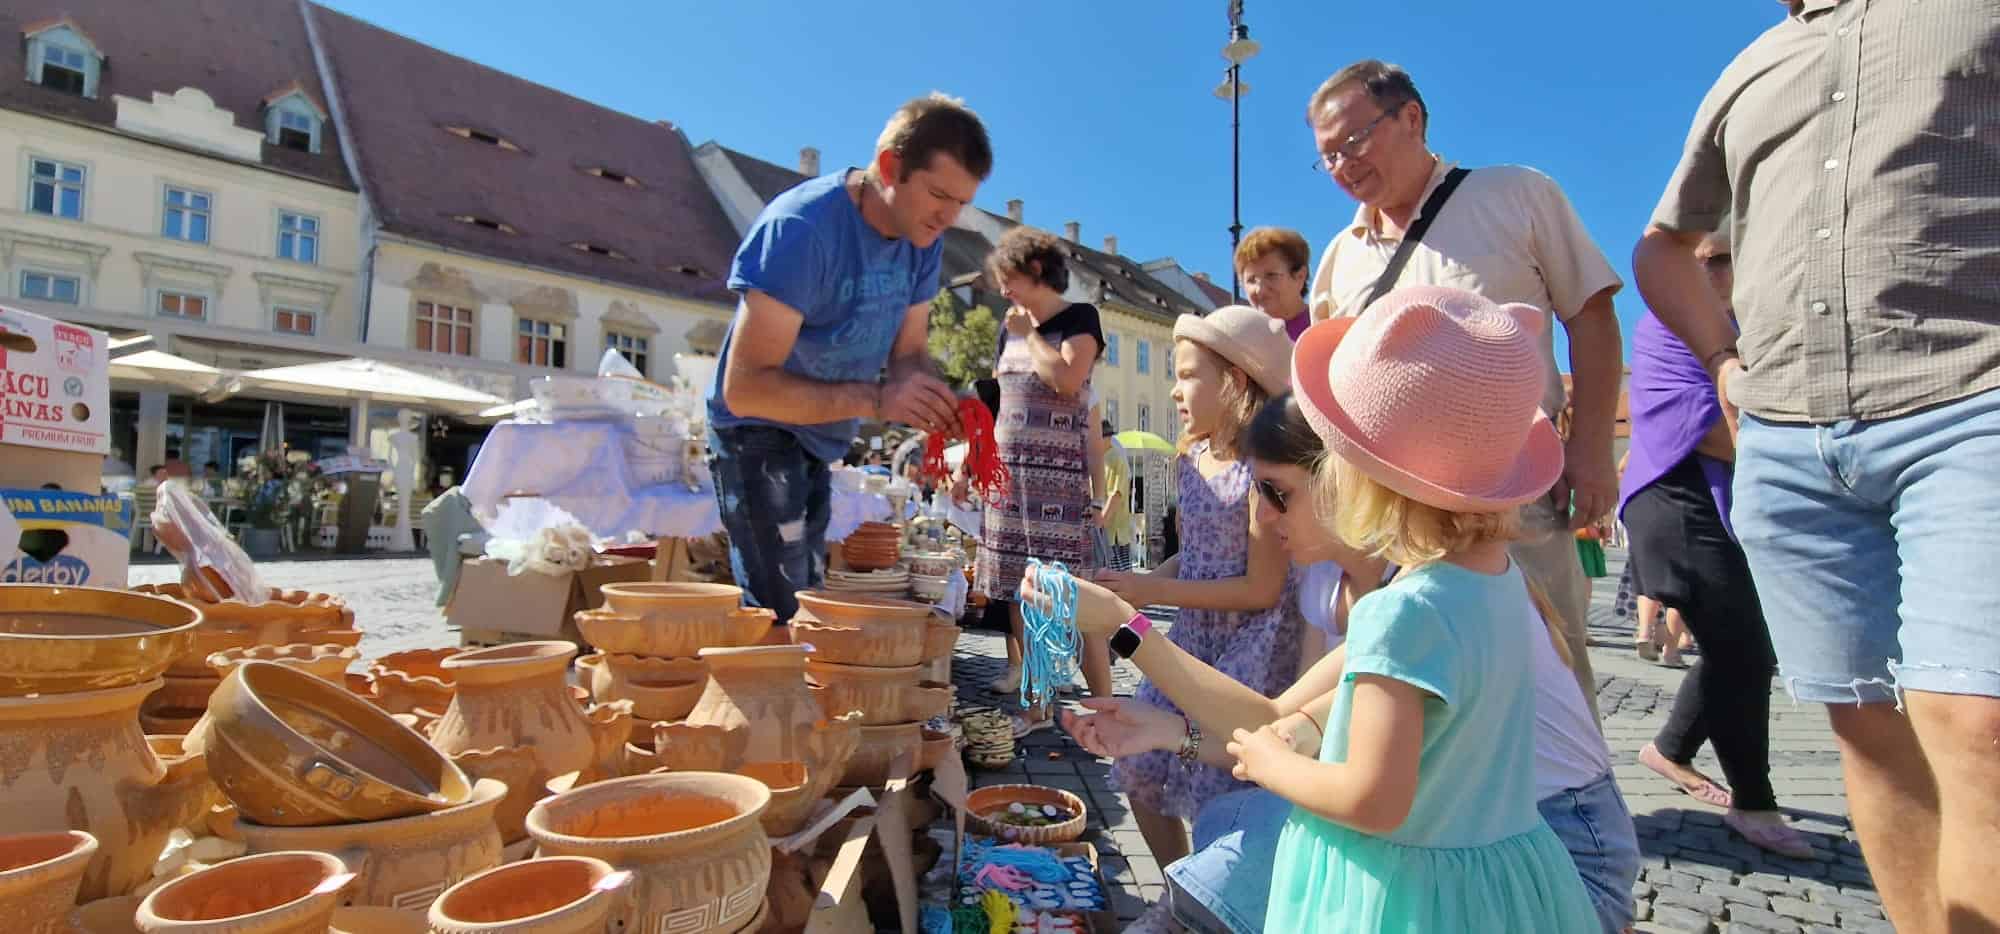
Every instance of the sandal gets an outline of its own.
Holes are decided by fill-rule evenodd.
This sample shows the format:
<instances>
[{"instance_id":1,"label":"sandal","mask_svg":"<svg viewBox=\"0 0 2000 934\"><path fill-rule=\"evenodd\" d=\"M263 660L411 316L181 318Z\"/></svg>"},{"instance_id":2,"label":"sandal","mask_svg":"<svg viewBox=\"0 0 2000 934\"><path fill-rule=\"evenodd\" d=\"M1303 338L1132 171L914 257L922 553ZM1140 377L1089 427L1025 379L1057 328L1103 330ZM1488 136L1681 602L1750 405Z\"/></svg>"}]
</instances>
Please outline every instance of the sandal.
<instances>
[{"instance_id":1,"label":"sandal","mask_svg":"<svg viewBox=\"0 0 2000 934\"><path fill-rule=\"evenodd\" d=\"M1009 669L1000 677L989 683L988 690L994 694L1011 695L1018 691L1021 674L1020 669Z\"/></svg>"},{"instance_id":2,"label":"sandal","mask_svg":"<svg viewBox=\"0 0 2000 934\"><path fill-rule=\"evenodd\" d=\"M1813 858L1814 852L1804 834L1784 823L1782 817L1776 823L1749 820L1744 812L1733 810L1723 816L1724 824L1753 845L1779 855L1801 860Z\"/></svg>"},{"instance_id":3,"label":"sandal","mask_svg":"<svg viewBox=\"0 0 2000 934\"><path fill-rule=\"evenodd\" d=\"M1639 752L1638 762L1669 781L1682 793L1705 803L1723 808L1733 807L1733 796L1728 790L1686 765L1672 762L1659 752L1654 744L1649 743ZM1686 783L1676 775L1676 770L1684 770L1697 776L1698 782Z\"/></svg>"},{"instance_id":4,"label":"sandal","mask_svg":"<svg viewBox=\"0 0 2000 934\"><path fill-rule=\"evenodd\" d=\"M1662 667L1673 669L1687 669L1689 665L1682 656L1683 648L1678 645L1669 645L1662 649L1656 648L1657 659L1655 663Z\"/></svg>"},{"instance_id":5,"label":"sandal","mask_svg":"<svg viewBox=\"0 0 2000 934\"><path fill-rule=\"evenodd\" d=\"M1023 714L1012 714L1010 718L1013 738L1020 740L1034 733L1054 728L1054 722L1053 718L1031 719Z\"/></svg>"},{"instance_id":6,"label":"sandal","mask_svg":"<svg viewBox=\"0 0 2000 934\"><path fill-rule=\"evenodd\" d=\"M1635 648L1640 659L1654 663L1659 660L1661 652L1661 640L1659 634L1659 625L1657 619L1652 625L1640 624L1634 636Z\"/></svg>"}]
</instances>

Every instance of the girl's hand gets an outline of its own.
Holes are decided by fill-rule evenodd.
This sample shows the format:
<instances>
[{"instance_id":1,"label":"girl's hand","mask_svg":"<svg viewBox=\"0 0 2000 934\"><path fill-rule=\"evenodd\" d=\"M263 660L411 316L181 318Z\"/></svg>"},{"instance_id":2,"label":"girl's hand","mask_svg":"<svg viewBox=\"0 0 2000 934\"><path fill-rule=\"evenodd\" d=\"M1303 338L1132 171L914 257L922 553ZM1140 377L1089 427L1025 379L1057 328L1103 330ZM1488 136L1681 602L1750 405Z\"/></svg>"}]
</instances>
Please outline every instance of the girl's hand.
<instances>
[{"instance_id":1,"label":"girl's hand","mask_svg":"<svg viewBox=\"0 0 2000 934\"><path fill-rule=\"evenodd\" d=\"M1014 337L1025 337L1036 329L1036 323L1032 313L1020 306L1016 305L1010 308L1004 320L1005 329Z\"/></svg>"},{"instance_id":2,"label":"girl's hand","mask_svg":"<svg viewBox=\"0 0 2000 934\"><path fill-rule=\"evenodd\" d=\"M1117 758L1150 751L1178 749L1186 732L1184 720L1179 715L1127 698L1089 698L1081 702L1091 713L1080 714L1065 710L1059 715L1063 726L1083 748L1095 755Z\"/></svg>"},{"instance_id":3,"label":"girl's hand","mask_svg":"<svg viewBox=\"0 0 2000 934\"><path fill-rule=\"evenodd\" d=\"M1152 598L1152 582L1149 574L1137 572L1124 572L1109 570L1099 570L1093 577L1094 582L1111 592L1116 594L1126 602L1134 606L1154 605L1157 601Z\"/></svg>"},{"instance_id":4,"label":"girl's hand","mask_svg":"<svg viewBox=\"0 0 2000 934\"><path fill-rule=\"evenodd\" d=\"M1075 578L1076 594L1075 623L1084 638L1106 639L1137 613L1130 605L1108 590L1086 579ZM1034 602L1045 608L1049 605L1049 596L1038 590L1032 576L1024 576L1019 593L1023 603Z\"/></svg>"},{"instance_id":5,"label":"girl's hand","mask_svg":"<svg viewBox=\"0 0 2000 934\"><path fill-rule=\"evenodd\" d=\"M1234 731L1231 742L1227 744L1226 751L1238 760L1231 774L1239 780L1261 783L1286 759L1298 755L1293 749L1293 738L1280 732L1277 724L1268 724L1254 732L1239 729Z\"/></svg>"}]
</instances>

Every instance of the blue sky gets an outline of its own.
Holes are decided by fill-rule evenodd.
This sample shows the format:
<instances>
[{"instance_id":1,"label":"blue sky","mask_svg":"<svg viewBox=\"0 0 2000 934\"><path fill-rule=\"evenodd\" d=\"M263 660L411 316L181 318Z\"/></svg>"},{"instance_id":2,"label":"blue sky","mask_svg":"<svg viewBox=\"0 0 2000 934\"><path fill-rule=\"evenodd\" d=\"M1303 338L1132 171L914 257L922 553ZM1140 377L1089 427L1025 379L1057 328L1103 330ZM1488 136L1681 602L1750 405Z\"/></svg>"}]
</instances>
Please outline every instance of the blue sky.
<instances>
[{"instance_id":1,"label":"blue sky","mask_svg":"<svg viewBox=\"0 0 2000 934\"><path fill-rule=\"evenodd\" d=\"M542 1L321 0L338 9L446 50L634 115L675 122L696 144L709 139L788 166L802 145L819 147L826 167L865 162L884 118L903 99L936 88L965 98L986 120L996 147L996 167L976 203L999 214L1009 198L1025 199L1027 221L1054 230L1075 219L1090 246L1115 233L1123 253L1144 260L1167 255L1228 285L1230 205L1229 106L1211 94L1224 75L1225 0L1036 0L1032 2L836 4L747 0L610 0L553 7ZM1699 98L1731 56L1783 14L1771 0L1468 2L1346 4L1315 0L1247 0L1245 20L1263 49L1244 69L1242 156L1243 223L1293 226L1317 248L1353 214L1353 202L1309 166L1315 154L1302 118L1305 100L1321 80L1344 63L1372 55L1410 69L1432 112L1432 147L1468 165L1512 162L1536 166L1562 183L1600 246L1628 283L1618 308L1628 324L1643 311L1630 283L1628 254L1668 176Z\"/></svg>"}]
</instances>

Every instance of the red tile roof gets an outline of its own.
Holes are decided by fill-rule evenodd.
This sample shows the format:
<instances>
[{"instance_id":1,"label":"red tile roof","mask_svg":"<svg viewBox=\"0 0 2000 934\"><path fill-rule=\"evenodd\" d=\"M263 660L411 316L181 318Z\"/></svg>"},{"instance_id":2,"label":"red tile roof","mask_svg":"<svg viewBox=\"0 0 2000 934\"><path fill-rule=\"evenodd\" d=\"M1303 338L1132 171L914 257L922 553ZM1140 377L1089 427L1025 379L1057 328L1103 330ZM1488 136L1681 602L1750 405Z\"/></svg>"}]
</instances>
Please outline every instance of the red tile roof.
<instances>
[{"instance_id":1,"label":"red tile roof","mask_svg":"<svg viewBox=\"0 0 2000 934\"><path fill-rule=\"evenodd\" d=\"M319 6L310 10L340 93L341 111L360 155L359 166L370 205L386 232L445 247L707 302L734 304L724 284L738 236L694 165L690 145L673 127L623 114L456 56ZM493 134L511 145L506 148L448 133L447 126ZM509 233L461 222L460 216L497 221L516 232ZM634 186L588 173L595 168L607 168L637 181ZM578 243L601 247L629 259L576 249Z\"/></svg>"},{"instance_id":2,"label":"red tile roof","mask_svg":"<svg viewBox=\"0 0 2000 934\"><path fill-rule=\"evenodd\" d=\"M1214 307L1219 307L1235 303L1228 290L1222 289L1212 282L1198 277L1194 277L1197 285L1203 293L1207 296Z\"/></svg>"}]
</instances>

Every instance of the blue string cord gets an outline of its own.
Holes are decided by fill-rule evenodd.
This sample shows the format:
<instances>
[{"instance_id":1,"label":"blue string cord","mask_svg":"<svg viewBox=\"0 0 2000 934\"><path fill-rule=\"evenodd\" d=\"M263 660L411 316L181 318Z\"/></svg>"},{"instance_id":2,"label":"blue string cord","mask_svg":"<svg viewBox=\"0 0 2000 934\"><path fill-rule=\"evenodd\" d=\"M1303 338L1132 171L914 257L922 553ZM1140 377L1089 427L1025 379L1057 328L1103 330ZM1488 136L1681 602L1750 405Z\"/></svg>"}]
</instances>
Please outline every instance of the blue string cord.
<instances>
[{"instance_id":1,"label":"blue string cord","mask_svg":"<svg viewBox=\"0 0 2000 934\"><path fill-rule=\"evenodd\" d=\"M1077 660L1080 650L1080 637L1074 622L1077 594L1075 581L1064 564L1029 558L1023 576L1032 577L1037 590L1048 602L1022 600L1021 607L1023 622L1023 660L1019 690L1020 703L1025 710L1039 708L1054 700L1058 687L1071 683L1077 672Z\"/></svg>"}]
</instances>

